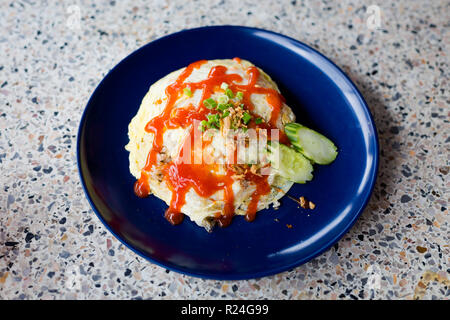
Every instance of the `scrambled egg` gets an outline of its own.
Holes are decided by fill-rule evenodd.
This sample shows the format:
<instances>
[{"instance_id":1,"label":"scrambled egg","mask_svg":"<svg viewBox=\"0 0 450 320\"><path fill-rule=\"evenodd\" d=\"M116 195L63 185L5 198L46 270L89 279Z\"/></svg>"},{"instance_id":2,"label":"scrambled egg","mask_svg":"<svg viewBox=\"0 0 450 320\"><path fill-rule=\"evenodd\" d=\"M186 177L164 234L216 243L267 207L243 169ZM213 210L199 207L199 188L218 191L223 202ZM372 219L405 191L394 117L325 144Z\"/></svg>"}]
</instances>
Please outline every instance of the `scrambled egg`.
<instances>
[{"instance_id":1,"label":"scrambled egg","mask_svg":"<svg viewBox=\"0 0 450 320\"><path fill-rule=\"evenodd\" d=\"M145 127L150 120L161 114L166 106L168 98L165 91L167 87L175 82L185 68L183 68L167 75L152 85L143 99L138 112L129 125L129 142L125 148L129 151L130 171L135 178L139 179L152 146L153 134L146 131ZM222 189L211 197L205 198L198 195L194 189L190 189L185 198L185 203L182 207L181 211L197 224L211 230L211 218L217 216L217 211L223 210L223 204L220 200L224 197ZM243 78L241 84L246 84L250 78L245 69L254 65L247 60L209 60L191 73L185 82L198 82L206 79L211 69L215 66L221 65L227 67L227 73L237 73ZM267 181L271 187L271 193L261 196L256 210L268 208L270 204L278 206L278 201L290 188L294 184L271 171ZM159 155L159 160L164 161L176 158L184 141L189 133L189 128L166 129L163 138L163 154ZM236 179L233 184L235 215L245 215L251 197L256 188L252 183L241 179ZM153 170L149 175L149 184L152 194L170 204L172 192L158 170ZM207 153L211 155L215 161L224 161L227 153L223 136L219 132L212 135L212 140L208 147ZM270 119L272 110L263 94L252 94L250 99L254 107L253 112L266 121ZM202 94L202 90L195 90L191 96L181 95L175 103L174 108L182 108L192 104L198 107ZM295 116L290 108L284 102L275 125L282 130L285 123L295 122ZM262 87L275 89L279 92L278 87L264 71L259 69L259 76L256 84Z\"/></svg>"}]
</instances>

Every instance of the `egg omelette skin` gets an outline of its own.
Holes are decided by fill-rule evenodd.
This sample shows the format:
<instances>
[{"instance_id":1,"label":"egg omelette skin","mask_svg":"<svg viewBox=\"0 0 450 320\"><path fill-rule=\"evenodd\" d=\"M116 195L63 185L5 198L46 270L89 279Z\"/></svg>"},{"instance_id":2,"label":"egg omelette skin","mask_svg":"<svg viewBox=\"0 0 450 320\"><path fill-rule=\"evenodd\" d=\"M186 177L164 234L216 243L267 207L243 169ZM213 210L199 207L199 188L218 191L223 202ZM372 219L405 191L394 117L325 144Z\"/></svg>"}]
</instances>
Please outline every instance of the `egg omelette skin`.
<instances>
[{"instance_id":1,"label":"egg omelette skin","mask_svg":"<svg viewBox=\"0 0 450 320\"><path fill-rule=\"evenodd\" d=\"M295 116L290 107L285 104L277 86L265 72L246 60L236 58L232 59L199 61L169 74L152 85L145 96L135 117L131 120L128 130L129 142L125 147L129 152L130 172L136 178L135 193L142 197L152 194L166 202L170 206L164 215L173 224L181 223L184 215L210 232L215 224L225 226L230 223L234 215L244 215L248 221L253 220L257 211L268 208L270 204L278 206L278 200L289 190L293 183L280 176L268 166L268 174L260 175L258 165L230 165L226 163L227 154L224 132L224 127L230 126L230 119L220 118L220 128L199 133L205 142L200 146L203 156L208 155L208 164L186 164L181 161L186 143L199 132L194 124L208 119L215 114L205 106L205 100L211 99L215 100L224 95L224 87L229 87L234 93L241 92L241 100L236 104L236 108L230 108L232 115L249 113L252 119L246 125L241 122L244 130L248 128L265 129L278 128L282 137L284 124L295 121ZM191 150L193 157L198 156L193 142ZM236 158L242 157L238 152Z\"/></svg>"}]
</instances>

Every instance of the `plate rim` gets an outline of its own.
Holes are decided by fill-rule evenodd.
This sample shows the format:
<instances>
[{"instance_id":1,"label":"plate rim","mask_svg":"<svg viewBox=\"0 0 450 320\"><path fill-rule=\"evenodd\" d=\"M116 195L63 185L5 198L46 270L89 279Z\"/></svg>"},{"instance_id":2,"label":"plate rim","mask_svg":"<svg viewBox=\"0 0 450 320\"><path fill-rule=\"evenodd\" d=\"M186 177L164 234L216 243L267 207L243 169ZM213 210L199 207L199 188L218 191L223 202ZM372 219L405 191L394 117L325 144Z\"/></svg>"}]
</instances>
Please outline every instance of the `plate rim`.
<instances>
[{"instance_id":1,"label":"plate rim","mask_svg":"<svg viewBox=\"0 0 450 320\"><path fill-rule=\"evenodd\" d=\"M362 214L367 206L371 199L378 175L379 167L379 155L380 151L378 133L376 125L372 114L364 97L356 85L345 72L330 59L317 50L299 40L271 30L260 28L237 25L215 25L211 26L204 26L193 28L188 28L162 36L145 44L123 58L106 73L91 94L81 116L77 134L77 144L76 151L77 167L80 180L85 196L95 214L111 234L125 246L139 256L148 261L168 270L189 276L203 279L214 280L244 280L260 278L274 275L291 270L310 261L325 252L341 239L353 226ZM307 50L319 56L323 61L327 63L343 76L347 85L353 89L353 93L358 99L369 120L368 124L373 130L373 139L370 139L374 146L375 151L369 181L367 182L369 186L369 191L362 204L354 215L349 223L334 237L323 245L313 253L287 265L273 268L267 268L263 271L253 272L223 274L203 272L199 272L191 269L162 262L141 252L116 233L112 229L103 217L91 197L87 189L85 180L82 171L80 146L81 142L81 134L86 122L86 115L93 105L92 101L108 77L123 64L149 45L153 45L157 42L186 33L204 30L224 29L225 28L265 33L287 40L303 50Z\"/></svg>"}]
</instances>

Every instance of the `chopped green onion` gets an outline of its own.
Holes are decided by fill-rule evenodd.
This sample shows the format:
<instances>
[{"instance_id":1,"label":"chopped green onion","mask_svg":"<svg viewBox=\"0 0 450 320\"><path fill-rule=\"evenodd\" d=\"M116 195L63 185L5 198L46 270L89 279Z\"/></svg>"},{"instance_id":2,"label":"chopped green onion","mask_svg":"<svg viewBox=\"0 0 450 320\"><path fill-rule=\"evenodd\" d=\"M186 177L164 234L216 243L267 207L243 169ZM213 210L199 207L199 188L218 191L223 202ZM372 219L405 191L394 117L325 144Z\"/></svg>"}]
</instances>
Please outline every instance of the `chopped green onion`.
<instances>
[{"instance_id":1,"label":"chopped green onion","mask_svg":"<svg viewBox=\"0 0 450 320\"><path fill-rule=\"evenodd\" d=\"M261 124L262 122L262 118L256 118L255 120L255 124Z\"/></svg>"},{"instance_id":2,"label":"chopped green onion","mask_svg":"<svg viewBox=\"0 0 450 320\"><path fill-rule=\"evenodd\" d=\"M212 123L213 122L218 122L219 120L219 114L209 114L207 115L208 121L208 122Z\"/></svg>"},{"instance_id":3,"label":"chopped green onion","mask_svg":"<svg viewBox=\"0 0 450 320\"><path fill-rule=\"evenodd\" d=\"M245 134L248 130L248 128L244 127L242 129Z\"/></svg>"},{"instance_id":4,"label":"chopped green onion","mask_svg":"<svg viewBox=\"0 0 450 320\"><path fill-rule=\"evenodd\" d=\"M219 96L217 100L218 100L219 104L226 104L230 101L229 100L228 96L224 95L220 95L222 96Z\"/></svg>"},{"instance_id":5,"label":"chopped green onion","mask_svg":"<svg viewBox=\"0 0 450 320\"><path fill-rule=\"evenodd\" d=\"M203 104L204 104L206 108L210 109L214 109L217 105L216 101L214 99L210 98L209 98L205 100L204 99Z\"/></svg>"},{"instance_id":6,"label":"chopped green onion","mask_svg":"<svg viewBox=\"0 0 450 320\"><path fill-rule=\"evenodd\" d=\"M208 124L206 120L202 120L198 128L199 130L203 132L204 130L205 132L206 127Z\"/></svg>"},{"instance_id":7,"label":"chopped green onion","mask_svg":"<svg viewBox=\"0 0 450 320\"><path fill-rule=\"evenodd\" d=\"M227 117L230 113L227 109L223 114L222 117L223 118Z\"/></svg>"},{"instance_id":8,"label":"chopped green onion","mask_svg":"<svg viewBox=\"0 0 450 320\"><path fill-rule=\"evenodd\" d=\"M218 104L217 109L221 111L223 111L227 109L232 105L229 104Z\"/></svg>"},{"instance_id":9,"label":"chopped green onion","mask_svg":"<svg viewBox=\"0 0 450 320\"><path fill-rule=\"evenodd\" d=\"M239 107L242 107L240 108L244 109L244 104L240 104Z\"/></svg>"},{"instance_id":10,"label":"chopped green onion","mask_svg":"<svg viewBox=\"0 0 450 320\"><path fill-rule=\"evenodd\" d=\"M252 116L248 113L244 113L242 119L244 123L245 124L246 124L251 120Z\"/></svg>"},{"instance_id":11,"label":"chopped green onion","mask_svg":"<svg viewBox=\"0 0 450 320\"><path fill-rule=\"evenodd\" d=\"M221 88L224 90L228 89L228 87L229 87L227 83L223 82L221 85Z\"/></svg>"},{"instance_id":12,"label":"chopped green onion","mask_svg":"<svg viewBox=\"0 0 450 320\"><path fill-rule=\"evenodd\" d=\"M208 128L214 128L218 129L220 126L220 118L219 114L208 114L207 116L208 120L207 125Z\"/></svg>"},{"instance_id":13,"label":"chopped green onion","mask_svg":"<svg viewBox=\"0 0 450 320\"><path fill-rule=\"evenodd\" d=\"M236 97L239 101L243 99L243 92L240 92L240 91L236 93Z\"/></svg>"},{"instance_id":14,"label":"chopped green onion","mask_svg":"<svg viewBox=\"0 0 450 320\"><path fill-rule=\"evenodd\" d=\"M233 99L234 95L231 89L227 88L225 91L226 96L231 99L232 97Z\"/></svg>"},{"instance_id":15,"label":"chopped green onion","mask_svg":"<svg viewBox=\"0 0 450 320\"><path fill-rule=\"evenodd\" d=\"M192 97L192 92L190 88L189 87L185 87L183 90L184 94L189 97Z\"/></svg>"}]
</instances>

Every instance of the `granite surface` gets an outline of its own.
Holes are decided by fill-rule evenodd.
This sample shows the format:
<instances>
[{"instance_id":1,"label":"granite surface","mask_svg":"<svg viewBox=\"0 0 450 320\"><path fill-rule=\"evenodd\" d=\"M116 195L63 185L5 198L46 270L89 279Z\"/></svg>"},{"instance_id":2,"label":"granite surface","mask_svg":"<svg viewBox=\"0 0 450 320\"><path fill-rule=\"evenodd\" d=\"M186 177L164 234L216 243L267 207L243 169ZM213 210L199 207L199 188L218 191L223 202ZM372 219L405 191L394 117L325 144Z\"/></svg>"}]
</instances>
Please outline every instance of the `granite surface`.
<instances>
[{"instance_id":1,"label":"granite surface","mask_svg":"<svg viewBox=\"0 0 450 320\"><path fill-rule=\"evenodd\" d=\"M170 299L174 298L237 299L448 299L450 295L448 191L449 161L449 1L249 1L76 1L3 0L0 14L0 299ZM369 205L349 233L328 251L304 265L278 275L245 281L212 281L185 276L154 265L139 257L112 236L93 213L83 193L76 166L76 135L81 114L94 88L108 71L123 58L141 46L164 35L186 28L222 24L247 25L273 30L295 38L319 50L344 70L357 85L368 102L379 132L381 151L379 177Z\"/></svg>"}]
</instances>

